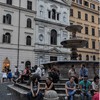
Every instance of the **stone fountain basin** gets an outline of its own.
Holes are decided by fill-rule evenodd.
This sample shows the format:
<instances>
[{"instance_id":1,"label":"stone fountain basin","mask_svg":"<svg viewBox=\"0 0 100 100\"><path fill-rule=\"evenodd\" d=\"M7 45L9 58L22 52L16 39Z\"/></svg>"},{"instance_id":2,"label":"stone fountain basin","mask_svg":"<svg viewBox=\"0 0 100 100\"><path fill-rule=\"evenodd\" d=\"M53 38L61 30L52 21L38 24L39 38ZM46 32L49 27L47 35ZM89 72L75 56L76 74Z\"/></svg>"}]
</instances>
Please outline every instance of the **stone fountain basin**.
<instances>
[{"instance_id":1,"label":"stone fountain basin","mask_svg":"<svg viewBox=\"0 0 100 100\"><path fill-rule=\"evenodd\" d=\"M77 32L80 32L80 34L83 27L79 25L69 25L71 26L66 26L68 27L64 28L70 32L75 32L73 33Z\"/></svg>"},{"instance_id":2,"label":"stone fountain basin","mask_svg":"<svg viewBox=\"0 0 100 100\"><path fill-rule=\"evenodd\" d=\"M63 47L68 48L82 48L86 46L87 42L85 39L81 39L73 38L74 39L65 40L61 42L61 45L63 45Z\"/></svg>"}]
</instances>

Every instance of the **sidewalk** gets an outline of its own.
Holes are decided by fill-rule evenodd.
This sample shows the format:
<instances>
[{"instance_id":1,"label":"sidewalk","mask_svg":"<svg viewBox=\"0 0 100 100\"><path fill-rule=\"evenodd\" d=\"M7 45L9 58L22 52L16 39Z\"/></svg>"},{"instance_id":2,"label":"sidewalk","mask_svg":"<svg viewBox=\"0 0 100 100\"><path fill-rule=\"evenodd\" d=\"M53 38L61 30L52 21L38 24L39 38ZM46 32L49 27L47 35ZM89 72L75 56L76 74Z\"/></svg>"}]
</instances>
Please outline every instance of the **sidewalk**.
<instances>
[{"instance_id":1,"label":"sidewalk","mask_svg":"<svg viewBox=\"0 0 100 100\"><path fill-rule=\"evenodd\" d=\"M4 82L6 83L0 83L0 100L17 100L19 100L15 98L13 99L13 93L12 93L7 89L7 85L12 84L10 83Z\"/></svg>"}]
</instances>

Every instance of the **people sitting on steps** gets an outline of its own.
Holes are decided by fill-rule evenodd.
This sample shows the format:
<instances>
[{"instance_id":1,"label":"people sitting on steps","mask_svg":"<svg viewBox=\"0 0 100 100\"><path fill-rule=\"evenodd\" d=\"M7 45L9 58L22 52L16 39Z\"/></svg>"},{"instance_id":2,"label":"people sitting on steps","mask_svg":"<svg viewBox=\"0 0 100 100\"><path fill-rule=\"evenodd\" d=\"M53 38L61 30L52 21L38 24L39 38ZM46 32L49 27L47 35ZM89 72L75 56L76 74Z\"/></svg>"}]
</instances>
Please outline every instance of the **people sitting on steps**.
<instances>
[{"instance_id":1,"label":"people sitting on steps","mask_svg":"<svg viewBox=\"0 0 100 100\"><path fill-rule=\"evenodd\" d=\"M99 92L100 85L99 80L99 76L95 76L93 81L92 84L92 92L91 90L92 94L93 95L98 92Z\"/></svg>"},{"instance_id":2,"label":"people sitting on steps","mask_svg":"<svg viewBox=\"0 0 100 100\"><path fill-rule=\"evenodd\" d=\"M35 64L34 68L31 69L31 72L29 76L29 81L28 79L27 85L30 85L31 81L31 79L33 76L37 76L40 82L41 76L41 69L36 65Z\"/></svg>"},{"instance_id":3,"label":"people sitting on steps","mask_svg":"<svg viewBox=\"0 0 100 100\"><path fill-rule=\"evenodd\" d=\"M57 83L59 80L59 75L58 70L55 69L57 68L51 68L51 71L49 73L49 77L51 77L52 78L54 83Z\"/></svg>"},{"instance_id":4,"label":"people sitting on steps","mask_svg":"<svg viewBox=\"0 0 100 100\"><path fill-rule=\"evenodd\" d=\"M90 93L91 87L91 83L88 79L88 77L89 76L85 75L82 81L79 82L79 86L81 91L81 100L84 100L85 96L87 97L87 100L91 100L91 91Z\"/></svg>"},{"instance_id":5,"label":"people sitting on steps","mask_svg":"<svg viewBox=\"0 0 100 100\"><path fill-rule=\"evenodd\" d=\"M29 67L26 67L23 72L24 73L20 74L20 76L15 80L13 81L15 82L19 82L23 83L25 81L23 80L29 79L30 72Z\"/></svg>"},{"instance_id":6,"label":"people sitting on steps","mask_svg":"<svg viewBox=\"0 0 100 100\"><path fill-rule=\"evenodd\" d=\"M65 87L66 96L65 99L68 100L66 99L70 100L73 100L75 92L76 92L76 85L74 81L74 76L72 76L68 79L70 80L66 82Z\"/></svg>"},{"instance_id":7,"label":"people sitting on steps","mask_svg":"<svg viewBox=\"0 0 100 100\"><path fill-rule=\"evenodd\" d=\"M27 100L43 100L43 96L41 92L40 91L40 84L38 80L39 80L38 77L34 76L32 78L30 88L31 86L31 90L27 95Z\"/></svg>"},{"instance_id":8,"label":"people sitting on steps","mask_svg":"<svg viewBox=\"0 0 100 100\"><path fill-rule=\"evenodd\" d=\"M80 74L81 76L81 74L83 75L85 76L82 76L82 81L81 79L77 85L78 85L78 89L76 86L74 78L75 80L75 77L74 76L70 76L70 78L68 82L66 82L65 87L66 92L65 90L66 95L65 99L69 98L67 99L69 100L73 100L75 94L76 94L80 95L81 99L79 100L86 100L83 98L87 97L87 100L92 100L91 97L91 92L90 92L92 88L92 91L94 91L94 94L93 95L99 96L97 95L96 94L96 93L98 94L99 93L98 89L100 85L99 84L99 78L98 76L94 77L94 81L92 82L92 86L91 88L91 83L88 79L88 71L86 70L84 71L83 71L84 73L82 74L82 70ZM57 91L56 90L54 87L54 83L58 82L56 79L58 78L53 74L51 74L57 72L55 68L51 68L51 71L49 71L49 77L46 78L46 81L44 90L45 90L44 94L47 93L45 92L49 90L53 90ZM32 73L28 74L29 76L28 80L30 80L30 84L33 79L32 78L33 76L37 77L39 83L40 81L39 82L40 76L41 75L34 72L34 74L30 71ZM77 92L79 89L80 94ZM21 80L17 80L17 82L22 80L20 79ZM20 77L22 75L21 73ZM37 66L36 69L37 71ZM57 88L59 88L58 86ZM56 74L57 76L57 73ZM53 77L50 77L51 76ZM23 80L24 82L24 79Z\"/></svg>"},{"instance_id":9,"label":"people sitting on steps","mask_svg":"<svg viewBox=\"0 0 100 100\"><path fill-rule=\"evenodd\" d=\"M7 82L7 74L5 70L3 70L2 73L2 77L1 81L4 82L6 80Z\"/></svg>"},{"instance_id":10,"label":"people sitting on steps","mask_svg":"<svg viewBox=\"0 0 100 100\"><path fill-rule=\"evenodd\" d=\"M45 95L47 91L51 90L55 90L55 89L53 81L51 77L47 77L46 79L45 86Z\"/></svg>"},{"instance_id":11,"label":"people sitting on steps","mask_svg":"<svg viewBox=\"0 0 100 100\"><path fill-rule=\"evenodd\" d=\"M12 73L10 68L7 75L7 79L11 82L12 80L12 76L13 78Z\"/></svg>"}]
</instances>

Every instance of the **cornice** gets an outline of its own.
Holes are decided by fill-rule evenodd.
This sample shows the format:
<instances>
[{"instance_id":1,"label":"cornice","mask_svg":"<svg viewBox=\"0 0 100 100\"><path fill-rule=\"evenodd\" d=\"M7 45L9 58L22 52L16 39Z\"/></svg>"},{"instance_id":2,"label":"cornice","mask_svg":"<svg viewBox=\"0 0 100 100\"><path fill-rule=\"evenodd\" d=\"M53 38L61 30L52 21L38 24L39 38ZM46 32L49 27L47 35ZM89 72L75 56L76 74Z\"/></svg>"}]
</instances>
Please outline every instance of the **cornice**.
<instances>
[{"instance_id":1,"label":"cornice","mask_svg":"<svg viewBox=\"0 0 100 100\"><path fill-rule=\"evenodd\" d=\"M95 52L97 51L89 51L77 50L77 52L88 53L95 54L99 54L99 51Z\"/></svg>"},{"instance_id":2,"label":"cornice","mask_svg":"<svg viewBox=\"0 0 100 100\"><path fill-rule=\"evenodd\" d=\"M53 53L61 55L64 54L71 54L68 52L59 52L61 53L57 52L51 52L47 50L37 49L32 50L35 52L48 53Z\"/></svg>"},{"instance_id":3,"label":"cornice","mask_svg":"<svg viewBox=\"0 0 100 100\"><path fill-rule=\"evenodd\" d=\"M66 27L68 25L62 24L59 22L54 22L43 19L38 18L34 18L35 21L43 22L44 23L51 24L63 27Z\"/></svg>"},{"instance_id":4,"label":"cornice","mask_svg":"<svg viewBox=\"0 0 100 100\"><path fill-rule=\"evenodd\" d=\"M28 10L28 9L16 6L12 5L10 5L3 3L0 2L0 5L6 7L13 8L14 9L23 11L32 13L36 14L36 11L32 10Z\"/></svg>"},{"instance_id":5,"label":"cornice","mask_svg":"<svg viewBox=\"0 0 100 100\"><path fill-rule=\"evenodd\" d=\"M82 5L80 5L76 3L72 3L72 7L74 7L74 6L80 9L84 9L82 10L86 11L99 15L99 11L97 11L93 9L91 9Z\"/></svg>"},{"instance_id":6,"label":"cornice","mask_svg":"<svg viewBox=\"0 0 100 100\"><path fill-rule=\"evenodd\" d=\"M60 1L53 0L49 0L50 3L50 1L53 2L64 5L70 7L71 7L71 4L63 1L65 1L66 0L62 0L64 3L58 2ZM72 0L70 0L70 1L71 1ZM69 2L69 1L68 0L68 2Z\"/></svg>"}]
</instances>

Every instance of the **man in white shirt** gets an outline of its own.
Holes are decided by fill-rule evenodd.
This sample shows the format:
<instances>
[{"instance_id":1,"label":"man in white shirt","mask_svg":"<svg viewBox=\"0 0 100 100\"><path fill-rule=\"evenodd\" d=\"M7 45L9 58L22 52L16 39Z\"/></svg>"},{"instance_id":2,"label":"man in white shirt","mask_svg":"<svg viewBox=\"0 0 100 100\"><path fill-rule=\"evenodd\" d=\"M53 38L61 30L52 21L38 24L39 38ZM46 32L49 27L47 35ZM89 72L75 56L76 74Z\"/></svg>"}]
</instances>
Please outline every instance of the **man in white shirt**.
<instances>
[{"instance_id":1,"label":"man in white shirt","mask_svg":"<svg viewBox=\"0 0 100 100\"><path fill-rule=\"evenodd\" d=\"M35 74L38 74L41 78L41 71L40 67L37 66L37 68L35 72Z\"/></svg>"}]
</instances>

